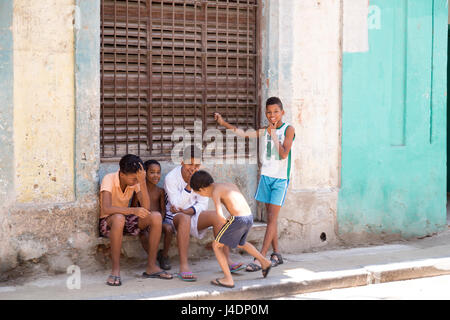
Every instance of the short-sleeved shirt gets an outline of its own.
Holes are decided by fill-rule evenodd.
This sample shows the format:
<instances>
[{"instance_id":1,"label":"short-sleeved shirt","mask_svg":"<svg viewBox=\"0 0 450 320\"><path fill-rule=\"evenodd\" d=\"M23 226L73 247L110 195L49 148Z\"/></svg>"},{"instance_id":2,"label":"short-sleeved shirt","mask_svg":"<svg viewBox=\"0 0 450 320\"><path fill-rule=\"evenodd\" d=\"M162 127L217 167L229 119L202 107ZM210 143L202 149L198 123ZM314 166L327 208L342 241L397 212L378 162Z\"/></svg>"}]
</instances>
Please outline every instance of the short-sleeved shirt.
<instances>
[{"instance_id":1,"label":"short-sleeved shirt","mask_svg":"<svg viewBox=\"0 0 450 320\"><path fill-rule=\"evenodd\" d=\"M112 206L117 207L128 207L134 192L140 192L140 186L138 182L136 185L131 186L127 186L123 193L120 184L119 175L119 171L116 172L107 174L104 177L101 184L100 192L105 191L109 191L112 195ZM101 205L101 196L100 199L100 207Z\"/></svg>"}]
</instances>

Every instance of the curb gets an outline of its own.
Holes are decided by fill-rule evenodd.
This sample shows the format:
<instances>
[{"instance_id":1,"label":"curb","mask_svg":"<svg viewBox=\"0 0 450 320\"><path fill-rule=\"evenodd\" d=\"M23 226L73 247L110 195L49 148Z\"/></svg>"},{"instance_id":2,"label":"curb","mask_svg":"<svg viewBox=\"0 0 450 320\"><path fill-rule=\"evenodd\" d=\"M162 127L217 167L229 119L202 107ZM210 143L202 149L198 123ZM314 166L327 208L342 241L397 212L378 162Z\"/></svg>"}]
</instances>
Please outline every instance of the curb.
<instances>
[{"instance_id":1,"label":"curb","mask_svg":"<svg viewBox=\"0 0 450 320\"><path fill-rule=\"evenodd\" d=\"M297 277L288 280L279 276L273 278L268 281L261 282L260 280L243 280L238 288L231 290L223 288L214 289L208 288L191 292L148 299L169 300L246 300L268 299L298 294L368 285L373 284L414 279L444 275L450 274L450 258L439 258L403 263L395 263L391 264L367 266L359 269L330 272L307 272L301 269L292 269L288 271Z\"/></svg>"}]
</instances>

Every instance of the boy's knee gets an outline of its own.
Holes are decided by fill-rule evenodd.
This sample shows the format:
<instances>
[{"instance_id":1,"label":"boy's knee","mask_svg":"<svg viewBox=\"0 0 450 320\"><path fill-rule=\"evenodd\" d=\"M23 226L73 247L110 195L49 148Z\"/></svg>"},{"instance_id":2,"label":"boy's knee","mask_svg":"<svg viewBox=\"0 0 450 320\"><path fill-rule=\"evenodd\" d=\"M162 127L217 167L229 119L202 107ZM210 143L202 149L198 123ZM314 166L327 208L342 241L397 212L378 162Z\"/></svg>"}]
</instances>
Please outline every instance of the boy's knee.
<instances>
[{"instance_id":1,"label":"boy's knee","mask_svg":"<svg viewBox=\"0 0 450 320\"><path fill-rule=\"evenodd\" d=\"M124 215L120 214L115 214L111 217L112 227L123 227L125 224L125 220L126 220Z\"/></svg>"},{"instance_id":2,"label":"boy's knee","mask_svg":"<svg viewBox=\"0 0 450 320\"><path fill-rule=\"evenodd\" d=\"M190 228L190 216L183 214L176 216L179 217L179 223L177 224L184 226L189 226Z\"/></svg>"},{"instance_id":3,"label":"boy's knee","mask_svg":"<svg viewBox=\"0 0 450 320\"><path fill-rule=\"evenodd\" d=\"M152 214L150 216L150 221L152 225L161 225L162 223L162 218L160 213L158 212L152 212Z\"/></svg>"},{"instance_id":4,"label":"boy's knee","mask_svg":"<svg viewBox=\"0 0 450 320\"><path fill-rule=\"evenodd\" d=\"M223 248L224 245L221 243L217 241L213 241L212 244L212 246L213 250L217 250Z\"/></svg>"},{"instance_id":5,"label":"boy's knee","mask_svg":"<svg viewBox=\"0 0 450 320\"><path fill-rule=\"evenodd\" d=\"M168 224L162 224L162 229L165 233L170 234L172 233L172 227Z\"/></svg>"}]
</instances>

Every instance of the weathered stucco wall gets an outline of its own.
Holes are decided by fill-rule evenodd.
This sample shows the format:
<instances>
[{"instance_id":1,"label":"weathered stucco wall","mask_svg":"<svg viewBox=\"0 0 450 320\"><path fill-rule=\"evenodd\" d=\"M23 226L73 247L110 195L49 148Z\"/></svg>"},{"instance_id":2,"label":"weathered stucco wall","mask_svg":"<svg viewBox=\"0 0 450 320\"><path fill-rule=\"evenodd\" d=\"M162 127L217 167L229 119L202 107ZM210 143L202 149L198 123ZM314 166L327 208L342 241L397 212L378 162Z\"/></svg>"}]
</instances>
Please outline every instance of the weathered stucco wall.
<instances>
[{"instance_id":1,"label":"weathered stucco wall","mask_svg":"<svg viewBox=\"0 0 450 320\"><path fill-rule=\"evenodd\" d=\"M0 170L0 279L22 272L65 272L67 267L73 264L81 266L96 266L92 257L95 253L97 236L98 198L96 192L98 185L99 147L99 8L99 0L55 1L11 1L0 2L0 95L2 102L0 109L0 155L2 163Z\"/></svg>"},{"instance_id":2,"label":"weathered stucco wall","mask_svg":"<svg viewBox=\"0 0 450 320\"><path fill-rule=\"evenodd\" d=\"M281 210L279 220L280 247L282 251L294 251L310 249L334 243L336 239L336 223L337 189L339 182L340 152L340 77L341 41L341 0L323 1L303 1L287 0L285 1L264 1L263 20L267 32L263 36L263 104L268 96L279 96L283 102L286 114L284 120L293 125L296 132L296 139L292 148L293 156L293 171L285 205ZM267 121L263 115L263 125ZM327 236L324 240L323 233Z\"/></svg>"},{"instance_id":3,"label":"weathered stucco wall","mask_svg":"<svg viewBox=\"0 0 450 320\"><path fill-rule=\"evenodd\" d=\"M58 202L74 200L74 96L74 43L73 22L74 0L42 1L15 0L13 16L14 60L14 145L16 180L16 197L19 202Z\"/></svg>"}]
</instances>

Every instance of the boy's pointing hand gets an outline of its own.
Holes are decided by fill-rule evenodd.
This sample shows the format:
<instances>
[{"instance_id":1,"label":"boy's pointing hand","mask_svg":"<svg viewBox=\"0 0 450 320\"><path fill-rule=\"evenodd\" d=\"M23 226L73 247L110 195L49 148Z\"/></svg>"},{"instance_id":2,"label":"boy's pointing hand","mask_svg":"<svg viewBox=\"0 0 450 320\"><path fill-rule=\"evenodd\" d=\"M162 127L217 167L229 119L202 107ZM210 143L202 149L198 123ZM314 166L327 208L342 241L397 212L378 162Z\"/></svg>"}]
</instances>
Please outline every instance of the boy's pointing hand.
<instances>
[{"instance_id":1,"label":"boy's pointing hand","mask_svg":"<svg viewBox=\"0 0 450 320\"><path fill-rule=\"evenodd\" d=\"M218 112L214 113L214 117L216 121L219 125L223 125L224 121L221 115L219 114L221 113L216 113Z\"/></svg>"}]
</instances>

